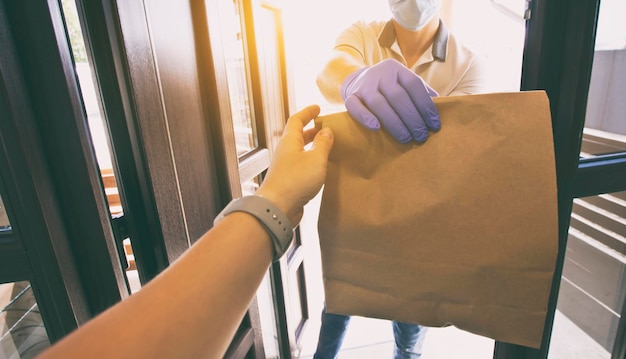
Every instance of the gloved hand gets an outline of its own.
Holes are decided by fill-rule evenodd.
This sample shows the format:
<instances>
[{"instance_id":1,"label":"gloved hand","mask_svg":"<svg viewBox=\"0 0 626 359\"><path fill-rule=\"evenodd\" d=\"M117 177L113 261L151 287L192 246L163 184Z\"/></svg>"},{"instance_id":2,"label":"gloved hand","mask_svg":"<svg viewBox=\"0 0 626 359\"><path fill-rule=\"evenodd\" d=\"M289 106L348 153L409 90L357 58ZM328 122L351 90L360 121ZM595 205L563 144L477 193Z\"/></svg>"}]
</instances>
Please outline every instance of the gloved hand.
<instances>
[{"instance_id":1,"label":"gloved hand","mask_svg":"<svg viewBox=\"0 0 626 359\"><path fill-rule=\"evenodd\" d=\"M341 86L341 94L347 110L351 116L367 128L374 130L379 129L381 125L395 138L403 144L414 139L419 142L425 142L429 135L429 130L435 131L439 129L441 125L439 115L432 98L438 96L437 92L431 88L416 74L396 60L392 59L387 59L373 66L363 68L349 75Z\"/></svg>"}]
</instances>

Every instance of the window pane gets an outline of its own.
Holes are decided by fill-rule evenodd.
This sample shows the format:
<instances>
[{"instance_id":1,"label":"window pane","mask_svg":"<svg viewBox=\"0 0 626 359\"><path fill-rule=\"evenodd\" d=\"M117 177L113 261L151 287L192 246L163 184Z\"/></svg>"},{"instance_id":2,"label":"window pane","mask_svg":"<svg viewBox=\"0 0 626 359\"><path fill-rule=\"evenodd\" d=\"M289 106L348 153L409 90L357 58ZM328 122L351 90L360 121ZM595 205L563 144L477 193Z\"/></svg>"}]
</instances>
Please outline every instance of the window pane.
<instances>
[{"instance_id":1,"label":"window pane","mask_svg":"<svg viewBox=\"0 0 626 359\"><path fill-rule=\"evenodd\" d=\"M582 157L626 151L626 101L622 100L626 97L626 24L623 20L626 9L626 3L622 0L601 0L600 5L600 10L598 23L594 58L590 85L581 153Z\"/></svg>"},{"instance_id":2,"label":"window pane","mask_svg":"<svg viewBox=\"0 0 626 359\"><path fill-rule=\"evenodd\" d=\"M0 314L0 358L33 358L49 347L50 343L31 286L28 281L0 284L0 308L2 308Z\"/></svg>"},{"instance_id":3,"label":"window pane","mask_svg":"<svg viewBox=\"0 0 626 359\"><path fill-rule=\"evenodd\" d=\"M251 110L252 104L248 82L247 65L244 50L244 33L242 29L243 19L239 11L239 2L235 0L219 0L222 40L226 67L232 119L234 127L237 153L239 157L257 147L257 136L255 123L253 119Z\"/></svg>"},{"instance_id":4,"label":"window pane","mask_svg":"<svg viewBox=\"0 0 626 359\"><path fill-rule=\"evenodd\" d=\"M563 359L576 357L595 358L610 358L615 341L617 328L621 315L626 293L626 215L626 191L576 199L573 206L566 254L549 356L552 359Z\"/></svg>"}]
</instances>

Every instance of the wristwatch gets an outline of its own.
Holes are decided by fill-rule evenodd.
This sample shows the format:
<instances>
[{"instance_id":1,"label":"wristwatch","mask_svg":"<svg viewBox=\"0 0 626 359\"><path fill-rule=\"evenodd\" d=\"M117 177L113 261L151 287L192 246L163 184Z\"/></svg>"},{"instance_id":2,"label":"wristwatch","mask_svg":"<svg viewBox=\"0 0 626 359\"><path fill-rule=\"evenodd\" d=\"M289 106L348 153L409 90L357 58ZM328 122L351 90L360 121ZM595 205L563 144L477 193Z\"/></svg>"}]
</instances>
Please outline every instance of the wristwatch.
<instances>
[{"instance_id":1,"label":"wristwatch","mask_svg":"<svg viewBox=\"0 0 626 359\"><path fill-rule=\"evenodd\" d=\"M238 199L233 199L217 216L214 221L214 225L221 221L227 215L233 212L239 211L247 213L255 217L263 226L269 234L273 243L274 251L273 261L277 261L287 250L293 237L293 228L289 220L272 202L261 196L257 195L251 195L242 197Z\"/></svg>"}]
</instances>

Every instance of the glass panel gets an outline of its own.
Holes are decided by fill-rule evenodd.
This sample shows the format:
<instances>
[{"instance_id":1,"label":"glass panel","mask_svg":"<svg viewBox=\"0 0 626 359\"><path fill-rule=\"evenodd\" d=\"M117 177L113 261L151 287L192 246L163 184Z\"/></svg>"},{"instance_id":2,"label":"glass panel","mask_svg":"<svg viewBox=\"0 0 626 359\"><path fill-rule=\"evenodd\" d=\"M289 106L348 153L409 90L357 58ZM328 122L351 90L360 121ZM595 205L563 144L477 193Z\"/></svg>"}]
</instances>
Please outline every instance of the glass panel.
<instances>
[{"instance_id":1,"label":"glass panel","mask_svg":"<svg viewBox=\"0 0 626 359\"><path fill-rule=\"evenodd\" d=\"M343 105L329 104L322 96L315 83L315 79L329 57L336 38L340 32L357 20L372 21L387 21L391 19L388 1L365 2L360 0L326 0L310 1L301 0L285 2L284 31L288 62L292 71L290 75L294 82L290 95L297 109L313 103L320 104L323 113L345 110ZM449 31L462 43L474 51L484 62L487 71L484 86L486 92L519 91L525 34L525 22L524 17L526 0L443 0L441 17ZM450 327L430 329L424 347L424 357L443 358L463 357L471 353L472 358L492 358L494 341ZM349 327L340 356L349 358L352 352L355 357L364 357L379 349L383 352L380 356L390 356L389 348L393 346L393 336L388 322L381 323L373 319L354 318ZM311 293L311 326L319 325L319 315L323 301L323 290ZM313 354L317 340L317 330L308 330L305 335L310 335L303 349L303 355ZM307 233L301 225L303 238L311 242L315 241L317 234L313 225ZM309 252L306 260L309 265L320 262L319 253ZM314 210L308 207L302 222L316 221ZM320 269L308 283L322 283ZM353 341L349 340L355 332L358 337Z\"/></svg>"},{"instance_id":2,"label":"glass panel","mask_svg":"<svg viewBox=\"0 0 626 359\"><path fill-rule=\"evenodd\" d=\"M610 358L615 341L617 328L622 314L626 291L626 191L576 199L575 198L572 213L567 248L549 355L550 359L563 359L576 357L595 358Z\"/></svg>"},{"instance_id":3,"label":"glass panel","mask_svg":"<svg viewBox=\"0 0 626 359\"><path fill-rule=\"evenodd\" d=\"M603 154L626 151L626 103L623 99L626 95L626 24L623 20L626 9L626 3L622 0L601 0L596 38L595 51L589 92L581 152L581 157L588 157Z\"/></svg>"},{"instance_id":4,"label":"glass panel","mask_svg":"<svg viewBox=\"0 0 626 359\"><path fill-rule=\"evenodd\" d=\"M62 0L63 10L70 42L74 58L76 71L81 88L81 92L88 120L93 143L98 163L101 169L110 170L112 167L110 151L107 139L107 134L104 128L104 124L100 110L99 99L88 60L84 41L74 0Z\"/></svg>"},{"instance_id":5,"label":"glass panel","mask_svg":"<svg viewBox=\"0 0 626 359\"><path fill-rule=\"evenodd\" d=\"M30 283L26 281L19 282L0 284L0 335L0 358L34 358L39 354L50 346L50 343Z\"/></svg>"},{"instance_id":6,"label":"glass panel","mask_svg":"<svg viewBox=\"0 0 626 359\"><path fill-rule=\"evenodd\" d=\"M75 0L62 0L62 4L65 22L74 58L76 73L79 81L81 94L88 121L88 125L103 183L111 217L123 217L123 210L113 167L108 137L108 132L105 127L104 117L101 112L100 101L97 86L90 66L77 11ZM135 262L129 238L124 240L124 248L129 266L127 272L132 292L138 291L140 287Z\"/></svg>"},{"instance_id":7,"label":"glass panel","mask_svg":"<svg viewBox=\"0 0 626 359\"><path fill-rule=\"evenodd\" d=\"M220 23L222 31L222 40L225 59L230 100L231 112L234 127L237 153L239 157L257 147L257 131L251 110L252 104L251 92L248 86L248 75L245 54L244 34L242 30L243 19L239 11L239 4L237 0L219 0L220 14Z\"/></svg>"}]
</instances>

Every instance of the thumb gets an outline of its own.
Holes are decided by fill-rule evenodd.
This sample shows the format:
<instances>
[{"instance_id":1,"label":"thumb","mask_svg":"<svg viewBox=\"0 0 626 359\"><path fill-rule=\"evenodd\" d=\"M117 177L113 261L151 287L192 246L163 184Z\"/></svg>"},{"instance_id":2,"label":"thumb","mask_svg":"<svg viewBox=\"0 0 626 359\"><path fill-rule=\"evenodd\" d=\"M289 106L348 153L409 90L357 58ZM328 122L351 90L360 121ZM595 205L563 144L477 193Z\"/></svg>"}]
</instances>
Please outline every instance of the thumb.
<instances>
[{"instance_id":1,"label":"thumb","mask_svg":"<svg viewBox=\"0 0 626 359\"><path fill-rule=\"evenodd\" d=\"M330 128L326 127L318 132L315 137L313 141L313 150L317 152L321 155L326 159L328 158L331 149L334 142L334 137L332 132Z\"/></svg>"}]
</instances>

